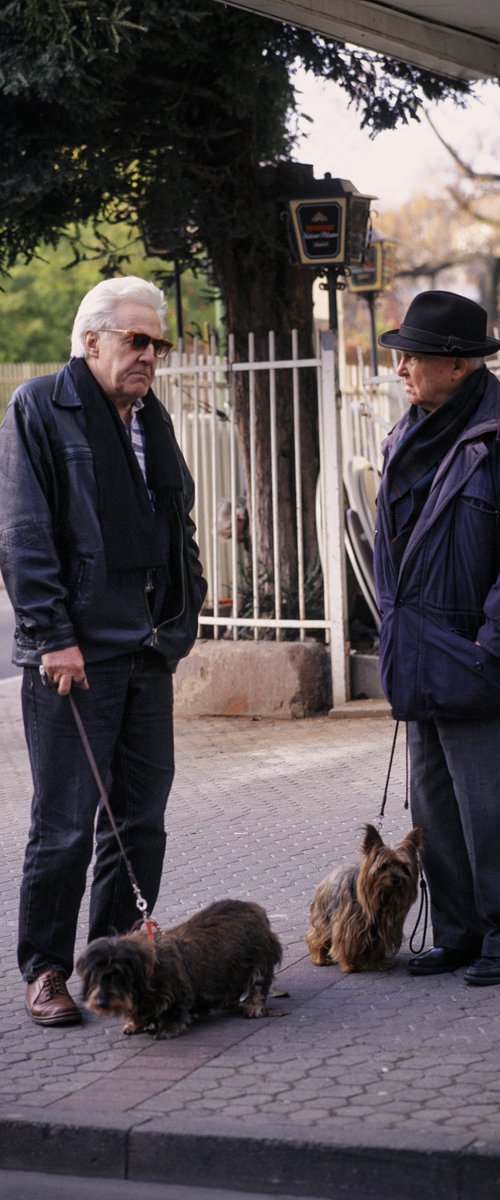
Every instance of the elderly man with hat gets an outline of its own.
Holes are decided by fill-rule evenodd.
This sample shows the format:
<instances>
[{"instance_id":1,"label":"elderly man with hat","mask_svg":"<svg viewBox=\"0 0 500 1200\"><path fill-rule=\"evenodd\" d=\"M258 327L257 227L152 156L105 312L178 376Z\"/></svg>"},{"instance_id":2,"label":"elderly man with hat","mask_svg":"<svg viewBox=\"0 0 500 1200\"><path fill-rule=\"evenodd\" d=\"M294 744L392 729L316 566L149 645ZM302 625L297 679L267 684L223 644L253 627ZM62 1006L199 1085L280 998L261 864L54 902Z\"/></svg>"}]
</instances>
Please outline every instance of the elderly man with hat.
<instances>
[{"instance_id":1,"label":"elderly man with hat","mask_svg":"<svg viewBox=\"0 0 500 1200\"><path fill-rule=\"evenodd\" d=\"M415 297L400 328L380 335L380 344L400 351L399 373L410 407L386 439L375 543L375 574L382 618L380 658L383 685L395 718L407 721L410 762L412 819L424 832L423 866L429 883L434 946L408 963L412 976L435 975L465 967L465 982L477 986L500 984L500 382L483 361L500 349L500 340L487 336L487 313L475 301L447 291L427 291Z\"/></svg>"}]
</instances>

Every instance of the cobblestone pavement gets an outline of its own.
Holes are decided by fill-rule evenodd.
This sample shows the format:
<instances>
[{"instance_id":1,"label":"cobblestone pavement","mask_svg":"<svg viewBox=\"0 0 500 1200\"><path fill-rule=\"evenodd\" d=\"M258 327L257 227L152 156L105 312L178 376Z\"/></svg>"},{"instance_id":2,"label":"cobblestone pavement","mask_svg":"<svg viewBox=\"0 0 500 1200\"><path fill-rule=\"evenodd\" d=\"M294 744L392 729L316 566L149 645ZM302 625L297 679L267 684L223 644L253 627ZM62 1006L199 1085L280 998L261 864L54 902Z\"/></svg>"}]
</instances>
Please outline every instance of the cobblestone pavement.
<instances>
[{"instance_id":1,"label":"cobblestone pavement","mask_svg":"<svg viewBox=\"0 0 500 1200\"><path fill-rule=\"evenodd\" d=\"M500 988L466 989L461 971L431 980L410 978L405 968L410 951L406 941L392 971L342 976L338 967L314 968L303 944L313 888L333 865L355 860L363 824L378 817L395 726L389 717L333 720L327 717L295 722L236 719L177 720L177 774L168 808L166 868L155 917L165 927L219 897L251 898L264 905L284 946L284 961L275 988L289 995L273 999L273 1007L287 1010L282 1017L249 1022L233 1015L215 1016L174 1041L153 1042L146 1034L127 1040L118 1021L86 1016L83 1028L42 1029L28 1020L15 958L18 883L29 815L30 780L22 730L18 678L0 682L1 975L0 1018L0 1168L16 1168L327 1197L372 1200L389 1192L397 1200L409 1200L426 1188L431 1199L463 1200L479 1191L483 1199L500 1196ZM411 825L405 808L405 746L402 732L394 756L383 834L387 841L397 840ZM86 911L82 912L78 948L85 945ZM407 920L408 934L415 924L416 906ZM78 999L78 980L69 987Z\"/></svg>"}]
</instances>

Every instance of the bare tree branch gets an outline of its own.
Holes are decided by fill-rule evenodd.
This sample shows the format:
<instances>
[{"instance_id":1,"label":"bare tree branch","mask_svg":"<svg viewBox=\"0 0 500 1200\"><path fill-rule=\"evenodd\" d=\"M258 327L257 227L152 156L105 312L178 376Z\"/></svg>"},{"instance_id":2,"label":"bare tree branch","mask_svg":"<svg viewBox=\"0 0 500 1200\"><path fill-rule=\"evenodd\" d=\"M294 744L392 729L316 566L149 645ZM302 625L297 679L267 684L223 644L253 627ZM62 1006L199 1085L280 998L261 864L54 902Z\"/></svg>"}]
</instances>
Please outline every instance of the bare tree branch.
<instances>
[{"instance_id":1,"label":"bare tree branch","mask_svg":"<svg viewBox=\"0 0 500 1200\"><path fill-rule=\"evenodd\" d=\"M463 196L459 190L452 186L448 189L451 197L461 211L471 218L494 229L500 229L500 218L483 213L473 205L481 198ZM488 199L484 196L483 199Z\"/></svg>"},{"instance_id":2,"label":"bare tree branch","mask_svg":"<svg viewBox=\"0 0 500 1200\"><path fill-rule=\"evenodd\" d=\"M476 183L500 183L500 174L496 173L482 172L475 171L471 165L463 160L456 149L441 135L430 116L428 110L424 110L424 114L435 135L457 165L463 174Z\"/></svg>"},{"instance_id":3,"label":"bare tree branch","mask_svg":"<svg viewBox=\"0 0 500 1200\"><path fill-rule=\"evenodd\" d=\"M480 261L486 264L496 256L489 253L475 250L473 251L456 255L451 258L439 261L433 259L432 261L427 260L407 268L399 268L395 273L395 278L417 278L421 276L434 276L445 270L458 266Z\"/></svg>"}]
</instances>

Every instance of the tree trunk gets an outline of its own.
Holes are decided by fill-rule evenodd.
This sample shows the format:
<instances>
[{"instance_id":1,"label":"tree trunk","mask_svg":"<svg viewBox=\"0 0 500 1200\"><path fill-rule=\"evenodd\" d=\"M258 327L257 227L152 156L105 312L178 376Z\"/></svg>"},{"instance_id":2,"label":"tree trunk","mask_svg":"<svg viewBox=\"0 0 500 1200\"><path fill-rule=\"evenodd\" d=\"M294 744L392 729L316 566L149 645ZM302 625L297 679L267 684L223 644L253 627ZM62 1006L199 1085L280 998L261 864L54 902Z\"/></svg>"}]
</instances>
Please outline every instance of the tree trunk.
<instances>
[{"instance_id":1,"label":"tree trunk","mask_svg":"<svg viewBox=\"0 0 500 1200\"><path fill-rule=\"evenodd\" d=\"M289 244L286 222L280 217L287 195L300 195L300 183L311 176L311 169L300 164L284 163L260 170L253 195L255 219L265 236L256 248L234 238L230 231L213 262L226 307L228 330L234 334L236 358L243 362L248 360L248 333L254 333L256 361L269 361L269 331L274 331L276 360L291 359L291 330L297 329L300 358L314 357L312 290L313 270L295 265ZM278 372L276 387L278 489L279 505L279 553L283 601L288 606L297 590L296 487L293 429L292 370L288 368ZM265 371L255 372L256 454L256 500L257 558L264 575L272 580L274 546L272 504L269 374ZM304 533L303 551L306 568L315 566L319 560L315 516L315 498L319 464L316 371L300 369L301 430L301 473ZM236 419L247 480L250 480L250 439L249 384L247 373L236 373L235 396Z\"/></svg>"},{"instance_id":2,"label":"tree trunk","mask_svg":"<svg viewBox=\"0 0 500 1200\"><path fill-rule=\"evenodd\" d=\"M500 281L500 258L492 255L484 255L484 270L480 276L480 299L488 314L488 320L494 328L498 322L499 304L498 300Z\"/></svg>"}]
</instances>

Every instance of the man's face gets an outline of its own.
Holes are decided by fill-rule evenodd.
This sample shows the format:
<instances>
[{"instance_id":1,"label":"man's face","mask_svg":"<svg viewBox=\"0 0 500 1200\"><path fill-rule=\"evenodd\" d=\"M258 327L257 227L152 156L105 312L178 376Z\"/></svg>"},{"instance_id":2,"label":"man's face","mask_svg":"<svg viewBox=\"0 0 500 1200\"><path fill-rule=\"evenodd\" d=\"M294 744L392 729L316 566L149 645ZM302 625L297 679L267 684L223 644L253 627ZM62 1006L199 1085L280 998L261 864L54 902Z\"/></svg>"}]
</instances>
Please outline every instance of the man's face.
<instances>
[{"instance_id":1,"label":"man's face","mask_svg":"<svg viewBox=\"0 0 500 1200\"><path fill-rule=\"evenodd\" d=\"M443 403L460 387L467 370L466 364L463 360L452 357L448 358L425 354L410 354L403 351L397 370L398 375L402 378L409 403L422 406L426 411L433 411Z\"/></svg>"},{"instance_id":2,"label":"man's face","mask_svg":"<svg viewBox=\"0 0 500 1200\"><path fill-rule=\"evenodd\" d=\"M113 400L119 408L127 408L137 399L145 396L154 379L156 364L156 357L151 343L143 350L133 350L128 339L123 333L102 334L90 331L85 335L87 364L109 398ZM162 337L160 318L153 308L123 299L116 307L112 327L146 333L155 338Z\"/></svg>"}]
</instances>

